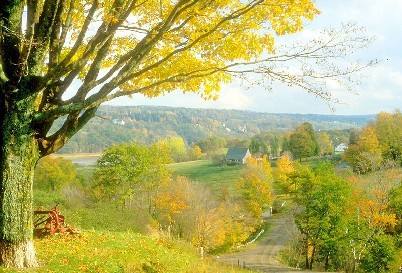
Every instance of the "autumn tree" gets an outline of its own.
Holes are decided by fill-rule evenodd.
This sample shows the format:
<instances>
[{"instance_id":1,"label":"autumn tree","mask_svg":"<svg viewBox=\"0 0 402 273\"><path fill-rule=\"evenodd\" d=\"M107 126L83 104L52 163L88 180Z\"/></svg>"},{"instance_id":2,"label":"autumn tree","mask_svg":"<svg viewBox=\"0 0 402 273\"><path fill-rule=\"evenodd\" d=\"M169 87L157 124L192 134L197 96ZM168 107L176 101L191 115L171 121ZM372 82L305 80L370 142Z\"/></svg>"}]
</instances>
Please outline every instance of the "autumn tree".
<instances>
[{"instance_id":1,"label":"autumn tree","mask_svg":"<svg viewBox=\"0 0 402 273\"><path fill-rule=\"evenodd\" d=\"M349 201L350 205L345 214L345 218L347 222L347 233L345 237L346 241L344 252L345 267L346 271L354 272L360 267L369 272L387 272L390 262L394 259L395 246L389 235L393 233L397 222L398 212L395 206L398 202L394 194L398 191L390 191L392 187L388 179L383 179L379 176L376 180L374 186L363 190L358 187L354 187L352 196Z\"/></svg>"},{"instance_id":2,"label":"autumn tree","mask_svg":"<svg viewBox=\"0 0 402 273\"><path fill-rule=\"evenodd\" d=\"M384 158L395 162L398 164L402 165L402 114L399 110L394 113L385 113L385 112L378 114L374 124L375 129L378 140L380 144L382 153Z\"/></svg>"},{"instance_id":3,"label":"autumn tree","mask_svg":"<svg viewBox=\"0 0 402 273\"><path fill-rule=\"evenodd\" d=\"M282 184L282 185L287 191L296 190L295 185L292 187L293 184L292 175L295 171L295 165L291 158L289 154L284 154L278 159L276 164L277 166L275 174L275 179Z\"/></svg>"},{"instance_id":4,"label":"autumn tree","mask_svg":"<svg viewBox=\"0 0 402 273\"><path fill-rule=\"evenodd\" d=\"M300 206L300 210L296 214L296 224L303 237L303 253L305 257L305 268L312 269L315 262L324 261L327 271L330 260L335 259L338 254L338 249L337 240L344 236L344 216L351 190L346 181L336 175L333 167L327 164L321 164L314 169L304 166L300 166L294 179L298 179L298 189L296 193L296 203Z\"/></svg>"},{"instance_id":5,"label":"autumn tree","mask_svg":"<svg viewBox=\"0 0 402 273\"><path fill-rule=\"evenodd\" d=\"M311 0L290 1L242 0L227 1L189 0L154 0L148 1L126 0L4 0L0 6L0 143L0 264L7 266L28 267L37 265L32 240L32 185L34 168L38 159L57 151L93 117L101 103L123 96L137 94L153 97L176 90L199 93L203 98L216 98L222 85L231 81L237 76L243 78L250 74L263 79L262 84L272 81L280 81L292 86L297 86L325 99L332 99L325 85L329 77L347 83L351 73L359 71L368 64L345 64L344 57L367 45L369 41L357 26L347 25L340 30L329 30L321 36L305 43L292 46L275 46L275 37L301 31L304 19L312 19L319 13ZM57 119L62 119L62 125L50 130ZM287 64L292 64L292 69L288 69Z\"/></svg>"},{"instance_id":6,"label":"autumn tree","mask_svg":"<svg viewBox=\"0 0 402 273\"><path fill-rule=\"evenodd\" d=\"M222 247L231 247L247 239L251 233L255 230L256 222L237 202L230 200L221 201L217 200L215 195L206 187L198 183L194 183L187 178L178 176L172 179L160 188L158 193L155 197L155 213L154 218L162 230L166 231L171 235L184 239L190 242L195 246L201 248L206 253Z\"/></svg>"},{"instance_id":7,"label":"autumn tree","mask_svg":"<svg viewBox=\"0 0 402 273\"><path fill-rule=\"evenodd\" d=\"M247 161L247 165L244 173L241 180L238 182L237 186L245 206L251 213L256 219L260 219L264 211L273 201L271 189L272 185L272 172L270 164L265 155L260 161L254 158L249 158Z\"/></svg>"},{"instance_id":8,"label":"autumn tree","mask_svg":"<svg viewBox=\"0 0 402 273\"><path fill-rule=\"evenodd\" d=\"M344 155L344 159L350 164L355 172L362 173L366 173L375 170L379 168L383 160L381 150L380 143L378 139L377 134L374 128L369 126L364 128L363 128L359 135L356 143L349 146Z\"/></svg>"},{"instance_id":9,"label":"autumn tree","mask_svg":"<svg viewBox=\"0 0 402 273\"><path fill-rule=\"evenodd\" d=\"M380 151L380 143L375 129L369 126L364 128L359 135L357 143L360 149L366 152L374 154L378 154Z\"/></svg>"},{"instance_id":10,"label":"autumn tree","mask_svg":"<svg viewBox=\"0 0 402 273\"><path fill-rule=\"evenodd\" d=\"M400 215L401 201L400 195L401 187L395 188L388 176L379 175L372 185L363 187L354 175L347 180L342 177L336 175L334 167L325 162L313 168L306 165L298 165L291 179L297 180L298 188L296 192L295 200L299 207L295 213L296 224L301 234L297 251L304 256L306 268L313 268L314 264L325 269L325 271L363 272L388 272L395 255L395 242L398 242L396 231L397 221Z\"/></svg>"},{"instance_id":11,"label":"autumn tree","mask_svg":"<svg viewBox=\"0 0 402 273\"><path fill-rule=\"evenodd\" d=\"M353 137L353 144L349 146L344 156L345 160L351 165L356 172L365 173L377 169L381 166L393 166L402 164L402 140L401 136L402 132L402 115L398 110L394 113L386 113L384 112L377 115L376 120L361 130L361 132Z\"/></svg>"},{"instance_id":12,"label":"autumn tree","mask_svg":"<svg viewBox=\"0 0 402 273\"><path fill-rule=\"evenodd\" d=\"M166 183L170 176L170 173L166 165L170 160L168 151L159 145L148 146L137 144L119 144L106 149L98 161L96 167L93 177L93 184L92 189L94 194L97 199L110 201L114 200L124 204L125 202L130 200L134 194L139 188L147 193L147 198L142 202L149 207L150 214L152 213L153 195L155 191L161 184Z\"/></svg>"},{"instance_id":13,"label":"autumn tree","mask_svg":"<svg viewBox=\"0 0 402 273\"><path fill-rule=\"evenodd\" d=\"M319 147L314 130L311 124L306 122L296 128L294 132L290 135L289 140L289 149L294 157L297 159L300 159L316 155L318 155L319 151Z\"/></svg>"},{"instance_id":14,"label":"autumn tree","mask_svg":"<svg viewBox=\"0 0 402 273\"><path fill-rule=\"evenodd\" d=\"M173 137L168 137L164 139L159 140L156 144L156 145L160 145L166 148L174 162L180 162L185 160L187 155L187 147L185 142L183 138L178 136L171 136Z\"/></svg>"},{"instance_id":15,"label":"autumn tree","mask_svg":"<svg viewBox=\"0 0 402 273\"><path fill-rule=\"evenodd\" d=\"M321 132L317 134L317 140L319 147L320 155L329 155L333 154L334 150L331 138L330 137L327 132Z\"/></svg>"},{"instance_id":16,"label":"autumn tree","mask_svg":"<svg viewBox=\"0 0 402 273\"><path fill-rule=\"evenodd\" d=\"M162 227L163 226L167 227L170 236L172 228L176 221L176 217L181 215L185 210L189 208L190 204L190 197L188 192L191 190L191 183L184 177L177 177L174 182L171 181L161 188L160 192L157 193L154 198L155 208L155 216Z\"/></svg>"},{"instance_id":17,"label":"autumn tree","mask_svg":"<svg viewBox=\"0 0 402 273\"><path fill-rule=\"evenodd\" d=\"M193 145L189 151L189 156L191 160L197 160L201 158L203 153L202 152L201 148L197 145Z\"/></svg>"},{"instance_id":18,"label":"autumn tree","mask_svg":"<svg viewBox=\"0 0 402 273\"><path fill-rule=\"evenodd\" d=\"M59 190L63 187L70 184L78 184L79 180L76 168L71 161L61 158L52 156L48 156L40 160L35 170L34 187L40 189L54 192Z\"/></svg>"}]
</instances>

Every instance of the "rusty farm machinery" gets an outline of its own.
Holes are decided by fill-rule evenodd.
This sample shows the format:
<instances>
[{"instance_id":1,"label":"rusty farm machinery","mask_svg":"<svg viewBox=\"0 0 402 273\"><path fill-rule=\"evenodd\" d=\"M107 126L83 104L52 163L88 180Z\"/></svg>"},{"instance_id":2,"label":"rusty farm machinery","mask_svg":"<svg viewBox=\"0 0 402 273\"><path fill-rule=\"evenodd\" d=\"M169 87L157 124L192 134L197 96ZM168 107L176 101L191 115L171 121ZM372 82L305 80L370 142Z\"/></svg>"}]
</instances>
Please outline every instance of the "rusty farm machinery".
<instances>
[{"instance_id":1,"label":"rusty farm machinery","mask_svg":"<svg viewBox=\"0 0 402 273\"><path fill-rule=\"evenodd\" d=\"M79 233L77 230L65 224L65 218L60 212L57 206L50 210L34 210L34 235L39 238L44 237L48 235L53 235L57 233L64 234L75 234Z\"/></svg>"}]
</instances>

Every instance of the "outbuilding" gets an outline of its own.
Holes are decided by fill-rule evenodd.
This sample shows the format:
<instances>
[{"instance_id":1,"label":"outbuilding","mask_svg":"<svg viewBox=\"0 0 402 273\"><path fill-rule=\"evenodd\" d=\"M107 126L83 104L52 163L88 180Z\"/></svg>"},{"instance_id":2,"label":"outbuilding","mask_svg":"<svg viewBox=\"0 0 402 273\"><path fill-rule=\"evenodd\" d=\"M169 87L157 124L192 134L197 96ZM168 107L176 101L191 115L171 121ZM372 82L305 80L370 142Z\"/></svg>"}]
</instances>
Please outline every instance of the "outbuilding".
<instances>
[{"instance_id":1,"label":"outbuilding","mask_svg":"<svg viewBox=\"0 0 402 273\"><path fill-rule=\"evenodd\" d=\"M348 146L347 144L343 143L340 144L335 147L335 153L338 154L343 153L347 150Z\"/></svg>"},{"instance_id":2,"label":"outbuilding","mask_svg":"<svg viewBox=\"0 0 402 273\"><path fill-rule=\"evenodd\" d=\"M229 148L229 149L226 155L226 162L227 164L238 165L246 164L247 160L247 159L251 157L251 154L248 148L240 148L234 147L236 148Z\"/></svg>"}]
</instances>

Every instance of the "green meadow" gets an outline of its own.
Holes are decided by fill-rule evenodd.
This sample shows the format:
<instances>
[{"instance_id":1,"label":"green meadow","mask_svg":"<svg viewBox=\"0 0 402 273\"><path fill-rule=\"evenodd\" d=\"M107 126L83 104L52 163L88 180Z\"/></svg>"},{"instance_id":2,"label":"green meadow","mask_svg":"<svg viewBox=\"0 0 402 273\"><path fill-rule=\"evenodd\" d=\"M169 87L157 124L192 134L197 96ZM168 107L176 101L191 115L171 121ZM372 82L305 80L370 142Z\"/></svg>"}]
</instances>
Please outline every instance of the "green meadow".
<instances>
[{"instance_id":1,"label":"green meadow","mask_svg":"<svg viewBox=\"0 0 402 273\"><path fill-rule=\"evenodd\" d=\"M198 161L194 161L178 163L171 164L169 165L172 171L175 175L188 177L190 179L195 182L204 184L212 190L214 191L218 191L223 188L233 189L236 183L239 179L241 175L243 170L243 166L228 166L220 164L217 164L210 160L200 160Z\"/></svg>"}]
</instances>

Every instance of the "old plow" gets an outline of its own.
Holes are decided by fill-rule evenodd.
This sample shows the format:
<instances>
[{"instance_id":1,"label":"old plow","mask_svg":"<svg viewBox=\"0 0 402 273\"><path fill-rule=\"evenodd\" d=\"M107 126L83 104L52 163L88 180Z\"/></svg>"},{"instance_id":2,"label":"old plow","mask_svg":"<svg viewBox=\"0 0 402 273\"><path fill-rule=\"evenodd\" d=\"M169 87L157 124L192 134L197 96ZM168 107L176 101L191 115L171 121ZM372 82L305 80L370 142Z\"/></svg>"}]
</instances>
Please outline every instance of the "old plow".
<instances>
[{"instance_id":1,"label":"old plow","mask_svg":"<svg viewBox=\"0 0 402 273\"><path fill-rule=\"evenodd\" d=\"M44 237L48 235L53 235L57 233L66 234L79 234L78 230L75 229L65 224L65 216L61 215L59 210L57 206L50 210L34 210L34 236L40 238Z\"/></svg>"}]
</instances>

